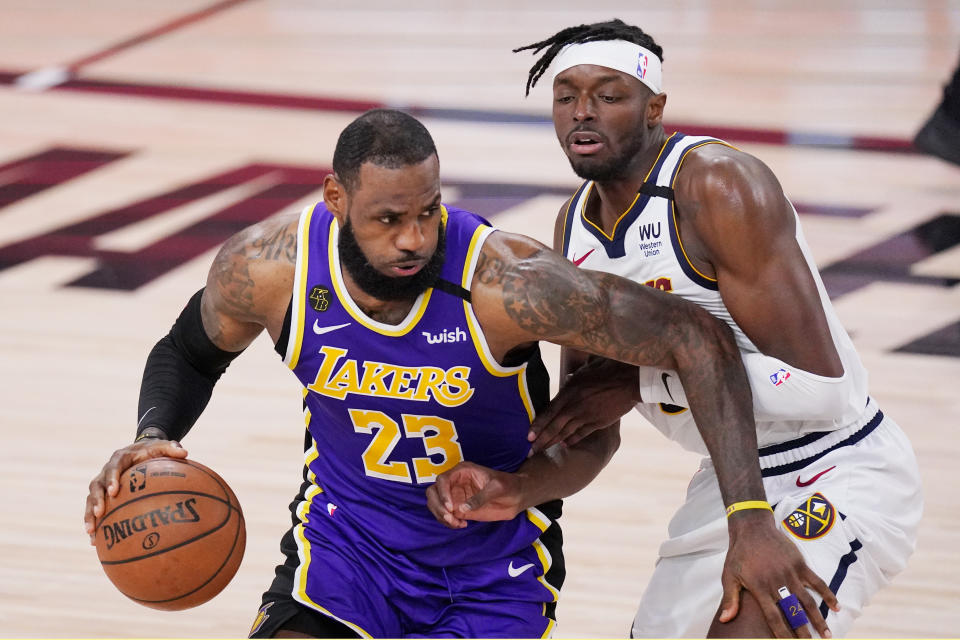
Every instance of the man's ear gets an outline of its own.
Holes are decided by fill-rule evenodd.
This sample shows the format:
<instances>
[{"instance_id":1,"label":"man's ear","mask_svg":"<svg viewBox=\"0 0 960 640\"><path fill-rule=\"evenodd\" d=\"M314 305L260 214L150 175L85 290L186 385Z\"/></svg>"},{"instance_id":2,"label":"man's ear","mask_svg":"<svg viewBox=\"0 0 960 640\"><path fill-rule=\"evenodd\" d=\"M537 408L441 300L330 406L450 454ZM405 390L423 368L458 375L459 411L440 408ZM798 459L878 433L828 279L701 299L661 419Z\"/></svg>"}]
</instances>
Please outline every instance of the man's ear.
<instances>
[{"instance_id":1,"label":"man's ear","mask_svg":"<svg viewBox=\"0 0 960 640\"><path fill-rule=\"evenodd\" d=\"M651 97L648 101L646 107L646 116L648 128L654 128L662 124L662 118L667 97L666 93L661 93Z\"/></svg>"},{"instance_id":2,"label":"man's ear","mask_svg":"<svg viewBox=\"0 0 960 640\"><path fill-rule=\"evenodd\" d=\"M335 174L329 174L324 177L323 186L323 198L325 204L341 225L345 222L346 213L348 208L347 203L347 192L345 186L340 182Z\"/></svg>"}]
</instances>

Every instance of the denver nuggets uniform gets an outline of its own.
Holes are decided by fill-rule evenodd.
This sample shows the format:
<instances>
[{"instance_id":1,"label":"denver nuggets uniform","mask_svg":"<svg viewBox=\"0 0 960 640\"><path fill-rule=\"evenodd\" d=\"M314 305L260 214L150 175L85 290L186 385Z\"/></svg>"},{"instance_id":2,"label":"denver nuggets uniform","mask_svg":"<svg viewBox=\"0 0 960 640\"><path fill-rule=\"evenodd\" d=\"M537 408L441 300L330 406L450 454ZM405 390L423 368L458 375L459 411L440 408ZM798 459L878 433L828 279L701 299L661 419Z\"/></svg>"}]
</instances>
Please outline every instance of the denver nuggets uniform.
<instances>
[{"instance_id":1,"label":"denver nuggets uniform","mask_svg":"<svg viewBox=\"0 0 960 640\"><path fill-rule=\"evenodd\" d=\"M564 218L563 254L580 267L614 273L689 299L730 325L743 357L755 399L760 462L767 496L786 535L796 542L808 564L836 593L843 609L838 614L820 606L834 636L844 635L871 595L902 570L914 547L916 528L922 509L919 474L911 446L899 427L882 413L867 393L867 375L831 304L797 222L796 237L815 279L832 338L845 370L842 378L822 378L761 354L725 308L716 280L699 272L686 257L676 221L672 188L687 153L706 144L725 144L718 140L675 133L667 140L631 207L619 218L610 236L583 215L594 184L585 182L569 202ZM713 465L707 457L689 486L686 501L669 524L669 539L662 544L656 570L644 594L632 631L634 637L703 637L719 605L722 592L720 578L728 541L726 518ZM677 400L685 397L675 372L640 368L642 402L636 408L659 430L688 450L708 454L689 411ZM826 385L835 390L829 408L804 402L804 384Z\"/></svg>"},{"instance_id":2,"label":"denver nuggets uniform","mask_svg":"<svg viewBox=\"0 0 960 640\"><path fill-rule=\"evenodd\" d=\"M474 214L454 209L443 209L446 257L439 284L420 295L403 321L393 326L372 320L354 303L344 285L337 247L339 225L321 202L301 215L297 269L284 360L303 385L307 432L303 491L292 505L294 527L282 543L289 560L277 572L284 575L293 600L341 622L361 636L545 637L553 631L553 609L563 573L559 544L559 501L531 509L506 522L474 523L455 531L438 523L426 507L425 489L439 474L464 460L511 472L525 460L529 446L526 435L536 410L547 402L548 382L538 351L518 366L502 366L492 358L470 302L469 287L482 244L493 230ZM268 592L261 612L269 616Z\"/></svg>"}]
</instances>

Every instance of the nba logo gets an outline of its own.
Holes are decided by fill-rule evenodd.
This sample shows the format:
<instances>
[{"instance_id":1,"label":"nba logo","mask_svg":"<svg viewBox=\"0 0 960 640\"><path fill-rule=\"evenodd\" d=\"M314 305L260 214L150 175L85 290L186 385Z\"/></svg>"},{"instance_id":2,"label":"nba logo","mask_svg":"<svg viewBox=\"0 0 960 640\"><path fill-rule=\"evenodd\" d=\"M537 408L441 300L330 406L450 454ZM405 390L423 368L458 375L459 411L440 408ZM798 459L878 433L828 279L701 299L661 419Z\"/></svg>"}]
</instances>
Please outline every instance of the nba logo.
<instances>
[{"instance_id":1,"label":"nba logo","mask_svg":"<svg viewBox=\"0 0 960 640\"><path fill-rule=\"evenodd\" d=\"M786 370L781 368L775 373L769 376L771 383L775 386L779 386L785 382L789 378L791 374Z\"/></svg>"},{"instance_id":2,"label":"nba logo","mask_svg":"<svg viewBox=\"0 0 960 640\"><path fill-rule=\"evenodd\" d=\"M647 69L648 63L647 55L642 53L638 55L637 77L644 80Z\"/></svg>"}]
</instances>

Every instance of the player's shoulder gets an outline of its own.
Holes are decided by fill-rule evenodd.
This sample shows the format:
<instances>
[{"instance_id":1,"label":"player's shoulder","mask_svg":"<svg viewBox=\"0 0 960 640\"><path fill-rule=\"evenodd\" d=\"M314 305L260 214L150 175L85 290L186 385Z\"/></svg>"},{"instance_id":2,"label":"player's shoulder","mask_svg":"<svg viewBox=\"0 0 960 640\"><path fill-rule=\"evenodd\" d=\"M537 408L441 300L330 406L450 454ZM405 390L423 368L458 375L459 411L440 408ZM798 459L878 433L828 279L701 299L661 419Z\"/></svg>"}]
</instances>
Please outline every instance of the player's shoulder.
<instances>
[{"instance_id":1,"label":"player's shoulder","mask_svg":"<svg viewBox=\"0 0 960 640\"><path fill-rule=\"evenodd\" d=\"M542 252L553 254L549 247L530 237L522 234L497 229L489 236L484 245L483 251L489 256L495 256L502 259L521 260L529 258Z\"/></svg>"},{"instance_id":2,"label":"player's shoulder","mask_svg":"<svg viewBox=\"0 0 960 640\"><path fill-rule=\"evenodd\" d=\"M723 142L704 144L691 149L685 158L680 174L689 180L700 181L713 181L725 178L748 177L758 172L769 171L768 166L755 156Z\"/></svg>"},{"instance_id":3,"label":"player's shoulder","mask_svg":"<svg viewBox=\"0 0 960 640\"><path fill-rule=\"evenodd\" d=\"M553 239L555 251L560 252L563 250L564 238L570 218L574 213L574 204L581 193L589 183L588 181L581 184L580 187L561 203L555 219Z\"/></svg>"},{"instance_id":4,"label":"player's shoulder","mask_svg":"<svg viewBox=\"0 0 960 640\"><path fill-rule=\"evenodd\" d=\"M299 221L299 214L281 214L250 226L238 232L223 245L215 257L207 277L207 289L212 298L239 320L260 322L283 312L291 294L296 270Z\"/></svg>"},{"instance_id":5,"label":"player's shoulder","mask_svg":"<svg viewBox=\"0 0 960 640\"><path fill-rule=\"evenodd\" d=\"M280 264L288 263L292 268L296 261L296 252L300 217L300 213L283 213L242 229L228 239L219 252L217 259L243 260L251 262L276 262Z\"/></svg>"},{"instance_id":6,"label":"player's shoulder","mask_svg":"<svg viewBox=\"0 0 960 640\"><path fill-rule=\"evenodd\" d=\"M474 226L481 225L490 227L494 226L491 222L484 217L474 212L447 204L443 204L446 211L447 220L449 225L459 225Z\"/></svg>"},{"instance_id":7,"label":"player's shoulder","mask_svg":"<svg viewBox=\"0 0 960 640\"><path fill-rule=\"evenodd\" d=\"M763 198L767 195L777 197L783 195L779 183L770 168L759 158L725 143L699 145L688 153L678 173L674 187L678 200L719 201Z\"/></svg>"}]
</instances>

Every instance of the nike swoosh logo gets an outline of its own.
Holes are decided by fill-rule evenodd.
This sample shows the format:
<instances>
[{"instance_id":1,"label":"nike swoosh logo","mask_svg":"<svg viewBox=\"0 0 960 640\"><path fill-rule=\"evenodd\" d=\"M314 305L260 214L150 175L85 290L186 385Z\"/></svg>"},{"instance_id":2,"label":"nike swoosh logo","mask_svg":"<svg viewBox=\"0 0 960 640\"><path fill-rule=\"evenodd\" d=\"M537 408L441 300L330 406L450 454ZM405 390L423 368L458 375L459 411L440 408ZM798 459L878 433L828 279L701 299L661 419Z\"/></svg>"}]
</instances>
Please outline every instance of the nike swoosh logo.
<instances>
[{"instance_id":1,"label":"nike swoosh logo","mask_svg":"<svg viewBox=\"0 0 960 640\"><path fill-rule=\"evenodd\" d=\"M587 257L593 253L594 249L589 250L589 251L579 258L574 258L572 262L575 266L579 266Z\"/></svg>"},{"instance_id":2,"label":"nike swoosh logo","mask_svg":"<svg viewBox=\"0 0 960 640\"><path fill-rule=\"evenodd\" d=\"M157 408L156 406L153 406L145 412L138 422L137 427L139 428L143 421L150 412Z\"/></svg>"},{"instance_id":3,"label":"nike swoosh logo","mask_svg":"<svg viewBox=\"0 0 960 640\"><path fill-rule=\"evenodd\" d=\"M318 320L315 320L313 327L313 330L315 334L319 335L327 333L349 326L351 323L346 323L338 325L328 326L322 327L318 324Z\"/></svg>"},{"instance_id":4,"label":"nike swoosh logo","mask_svg":"<svg viewBox=\"0 0 960 640\"><path fill-rule=\"evenodd\" d=\"M535 565L533 564L527 564L517 568L513 567L513 562L511 561L508 567L508 573L511 577L515 578L519 576L529 569Z\"/></svg>"},{"instance_id":5,"label":"nike swoosh logo","mask_svg":"<svg viewBox=\"0 0 960 640\"><path fill-rule=\"evenodd\" d=\"M797 487L804 487L808 486L812 484L816 481L822 476L828 472L836 468L836 466L833 466L819 473L818 473L811 478L807 481L801 481L798 475L796 482Z\"/></svg>"},{"instance_id":6,"label":"nike swoosh logo","mask_svg":"<svg viewBox=\"0 0 960 640\"><path fill-rule=\"evenodd\" d=\"M662 373L661 377L663 385L667 391L669 396L671 400L675 400L674 399L668 385L668 378L671 377L669 373Z\"/></svg>"}]
</instances>

